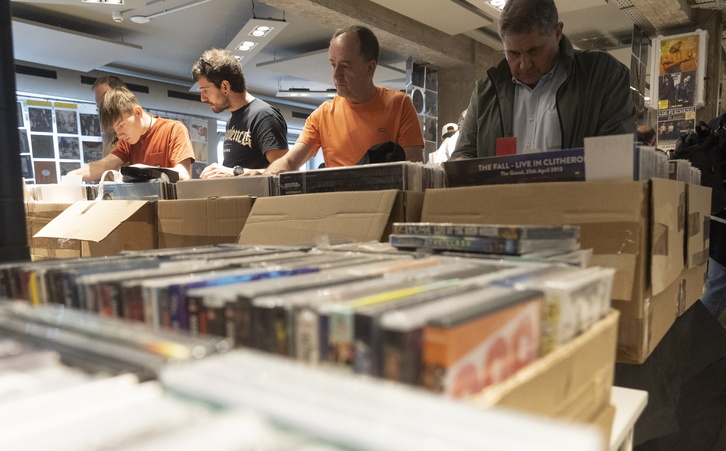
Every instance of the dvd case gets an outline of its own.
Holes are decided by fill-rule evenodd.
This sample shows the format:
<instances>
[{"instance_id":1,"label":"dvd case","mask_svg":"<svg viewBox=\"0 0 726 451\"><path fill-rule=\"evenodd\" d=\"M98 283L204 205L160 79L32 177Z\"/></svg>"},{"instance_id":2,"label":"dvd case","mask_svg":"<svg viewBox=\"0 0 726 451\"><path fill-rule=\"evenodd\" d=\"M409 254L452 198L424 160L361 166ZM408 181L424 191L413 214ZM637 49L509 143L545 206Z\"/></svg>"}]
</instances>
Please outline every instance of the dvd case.
<instances>
[{"instance_id":1,"label":"dvd case","mask_svg":"<svg viewBox=\"0 0 726 451\"><path fill-rule=\"evenodd\" d=\"M555 239L566 239L573 238L578 239L580 235L580 227L571 225L553 226L525 225L505 224L506 225L491 224L450 223L432 222L398 222L392 224L392 234L399 235L434 236L479 237L514 239L512 240L523 239L535 240L544 239L548 240Z\"/></svg>"},{"instance_id":2,"label":"dvd case","mask_svg":"<svg viewBox=\"0 0 726 451\"><path fill-rule=\"evenodd\" d=\"M487 386L504 380L539 357L543 295L541 291L527 290L513 290L508 293L482 293L481 303L431 317L423 330L423 371L421 379L424 387L458 398L476 394Z\"/></svg>"}]
</instances>

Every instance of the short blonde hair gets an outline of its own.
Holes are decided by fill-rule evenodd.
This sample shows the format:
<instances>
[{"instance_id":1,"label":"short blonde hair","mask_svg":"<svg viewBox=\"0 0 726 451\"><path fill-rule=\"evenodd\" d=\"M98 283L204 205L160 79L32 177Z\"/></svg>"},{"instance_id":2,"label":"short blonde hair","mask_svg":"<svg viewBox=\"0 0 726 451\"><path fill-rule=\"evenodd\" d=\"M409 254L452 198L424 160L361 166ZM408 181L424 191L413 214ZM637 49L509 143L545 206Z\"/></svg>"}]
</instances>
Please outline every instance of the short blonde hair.
<instances>
[{"instance_id":1,"label":"short blonde hair","mask_svg":"<svg viewBox=\"0 0 726 451\"><path fill-rule=\"evenodd\" d=\"M112 129L114 124L120 120L133 113L135 107L140 105L135 95L127 87L118 87L116 88L111 88L104 93L99 106L99 114L103 127L107 129Z\"/></svg>"}]
</instances>

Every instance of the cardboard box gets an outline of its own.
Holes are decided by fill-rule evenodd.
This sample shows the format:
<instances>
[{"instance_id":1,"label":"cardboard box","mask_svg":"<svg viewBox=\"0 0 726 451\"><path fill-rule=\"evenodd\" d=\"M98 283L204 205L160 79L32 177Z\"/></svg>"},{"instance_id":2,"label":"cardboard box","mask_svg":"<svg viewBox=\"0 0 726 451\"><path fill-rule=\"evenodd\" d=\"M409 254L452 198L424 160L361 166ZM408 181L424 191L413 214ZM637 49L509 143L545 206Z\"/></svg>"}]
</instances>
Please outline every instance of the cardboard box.
<instances>
[{"instance_id":1,"label":"cardboard box","mask_svg":"<svg viewBox=\"0 0 726 451\"><path fill-rule=\"evenodd\" d=\"M178 182L176 185L177 199L193 199L214 197L221 196L248 196L265 197L274 195L273 187L276 177L272 176L241 176L237 177L229 177L209 179L197 179Z\"/></svg>"},{"instance_id":2,"label":"cardboard box","mask_svg":"<svg viewBox=\"0 0 726 451\"><path fill-rule=\"evenodd\" d=\"M214 197L202 199L172 200L164 200L157 202L157 214L158 248L166 248L212 245L237 242L240 233L251 211L254 199L248 196L238 196L236 197Z\"/></svg>"},{"instance_id":3,"label":"cardboard box","mask_svg":"<svg viewBox=\"0 0 726 451\"><path fill-rule=\"evenodd\" d=\"M678 307L678 316L682 315L687 310L696 302L699 300L705 291L707 271L707 263L693 268L685 269L682 276L682 282L683 286L682 290L684 295L681 302Z\"/></svg>"},{"instance_id":4,"label":"cardboard box","mask_svg":"<svg viewBox=\"0 0 726 451\"><path fill-rule=\"evenodd\" d=\"M686 242L685 255L687 268L693 268L705 264L709 259L710 227L711 188L698 185L686 184Z\"/></svg>"},{"instance_id":5,"label":"cardboard box","mask_svg":"<svg viewBox=\"0 0 726 451\"><path fill-rule=\"evenodd\" d=\"M651 279L654 293L660 292L679 276L683 265L683 200L684 183L654 178L651 182L597 181L466 187L427 191L421 216L423 222L458 222L500 224L579 225L581 229L581 247L594 249L592 264L616 269L612 298L636 302L644 299L646 292L646 279ZM651 247L648 239L653 236Z\"/></svg>"},{"instance_id":6,"label":"cardboard box","mask_svg":"<svg viewBox=\"0 0 726 451\"><path fill-rule=\"evenodd\" d=\"M581 247L594 249L591 264L616 269L612 296L624 324L640 324L635 331L620 337L631 337L636 341L620 343L625 354L618 354L618 361L631 362L643 362L656 343L643 338L649 336L647 328L653 316L651 298L665 291L675 281L679 281L684 264L685 184L662 178L643 182L617 181L572 182L466 187L426 191L421 221L508 224L579 225L581 229Z\"/></svg>"},{"instance_id":7,"label":"cardboard box","mask_svg":"<svg viewBox=\"0 0 726 451\"><path fill-rule=\"evenodd\" d=\"M618 348L617 361L621 363L641 364L645 361L672 325L678 315L679 306L683 303L683 280L679 277L668 287L657 295L648 296L641 305L630 302L613 300L613 307L619 310L621 315L618 337Z\"/></svg>"},{"instance_id":8,"label":"cardboard box","mask_svg":"<svg viewBox=\"0 0 726 451\"><path fill-rule=\"evenodd\" d=\"M589 329L554 351L523 368L503 382L488 387L470 399L475 405L485 407L497 406L549 417L582 422L593 423L610 403L610 396L614 375L615 353L619 312L612 310L607 316L596 323Z\"/></svg>"},{"instance_id":9,"label":"cardboard box","mask_svg":"<svg viewBox=\"0 0 726 451\"><path fill-rule=\"evenodd\" d=\"M261 198L256 201L239 238L239 244L281 245L314 244L321 240L327 240L331 243L352 242L387 241L393 222L419 222L424 193L390 190L376 191L304 194L292 196Z\"/></svg>"},{"instance_id":10,"label":"cardboard box","mask_svg":"<svg viewBox=\"0 0 726 451\"><path fill-rule=\"evenodd\" d=\"M73 204L71 203L37 202L25 202L28 241L30 248L31 260L37 260L55 258L67 258L80 257L81 253L81 246L78 240L59 238L45 238L35 237L33 236L60 214Z\"/></svg>"},{"instance_id":11,"label":"cardboard box","mask_svg":"<svg viewBox=\"0 0 726 451\"><path fill-rule=\"evenodd\" d=\"M80 256L97 256L114 255L123 250L143 250L156 248L156 207L154 202L118 200L106 201L80 201L71 205L33 236L37 238L73 239L80 241Z\"/></svg>"}]
</instances>

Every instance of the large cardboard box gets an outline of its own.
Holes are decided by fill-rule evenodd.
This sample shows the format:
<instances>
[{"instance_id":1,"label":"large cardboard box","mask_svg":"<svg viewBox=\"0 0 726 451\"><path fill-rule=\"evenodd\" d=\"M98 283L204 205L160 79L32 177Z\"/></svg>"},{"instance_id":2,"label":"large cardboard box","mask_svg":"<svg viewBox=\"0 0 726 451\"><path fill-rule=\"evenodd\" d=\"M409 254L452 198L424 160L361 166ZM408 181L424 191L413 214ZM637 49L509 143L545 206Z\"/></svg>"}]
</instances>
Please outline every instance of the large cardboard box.
<instances>
[{"instance_id":1,"label":"large cardboard box","mask_svg":"<svg viewBox=\"0 0 726 451\"><path fill-rule=\"evenodd\" d=\"M672 325L677 317L679 307L683 302L683 286L682 279L679 275L666 289L655 295L648 296L642 305L636 303L613 300L613 306L620 311L621 315L618 337L618 347L617 362L638 364L644 362Z\"/></svg>"},{"instance_id":2,"label":"large cardboard box","mask_svg":"<svg viewBox=\"0 0 726 451\"><path fill-rule=\"evenodd\" d=\"M696 302L699 300L705 291L707 271L707 264L705 264L684 270L682 277L682 281L683 301L679 303L678 312L678 316L682 315L687 310Z\"/></svg>"},{"instance_id":3,"label":"large cardboard box","mask_svg":"<svg viewBox=\"0 0 726 451\"><path fill-rule=\"evenodd\" d=\"M331 243L381 241L387 241L392 223L404 221L411 222L419 221L425 193L391 190L375 191L304 194L292 196L261 198L256 201L239 238L239 244L284 245L315 244L325 239Z\"/></svg>"},{"instance_id":4,"label":"large cardboard box","mask_svg":"<svg viewBox=\"0 0 726 451\"><path fill-rule=\"evenodd\" d=\"M470 400L476 405L483 407L497 406L549 417L581 422L592 423L603 422L602 415L610 404L610 395L613 381L619 311L613 310L606 317L597 322L589 329L561 347L523 368L503 382L489 386Z\"/></svg>"},{"instance_id":5,"label":"large cardboard box","mask_svg":"<svg viewBox=\"0 0 726 451\"><path fill-rule=\"evenodd\" d=\"M686 264L686 268L693 268L707 263L709 255L710 229L711 188L687 183L686 188L686 246L685 250Z\"/></svg>"},{"instance_id":6,"label":"large cardboard box","mask_svg":"<svg viewBox=\"0 0 726 451\"><path fill-rule=\"evenodd\" d=\"M684 264L685 187L683 183L664 179L653 179L645 182L615 181L572 182L466 187L427 191L422 212L421 221L508 224L580 225L581 229L581 248L593 248L592 264L616 269L612 295L615 306L621 310L623 324L640 324L637 333L622 335L631 337L633 341L619 343L618 361L642 363L658 341L650 341L648 332L649 318L653 318L652 297L661 293L680 277Z\"/></svg>"},{"instance_id":7,"label":"large cardboard box","mask_svg":"<svg viewBox=\"0 0 726 451\"><path fill-rule=\"evenodd\" d=\"M123 250L144 250L156 248L156 207L154 202L122 200L108 200L104 201L81 201L72 204L33 236L37 238L72 239L80 241L80 256L99 256L114 255Z\"/></svg>"},{"instance_id":8,"label":"large cardboard box","mask_svg":"<svg viewBox=\"0 0 726 451\"><path fill-rule=\"evenodd\" d=\"M197 179L177 182L176 187L177 199L191 199L206 198L220 196L248 196L265 197L274 195L273 189L276 176L239 176L237 177L229 177L209 179Z\"/></svg>"},{"instance_id":9,"label":"large cardboard box","mask_svg":"<svg viewBox=\"0 0 726 451\"><path fill-rule=\"evenodd\" d=\"M42 238L33 236L37 233L51 221L73 204L71 203L39 202L25 202L26 216L26 220L28 241L30 249L31 259L36 260L54 258L67 258L80 257L81 253L81 246L80 241L71 239L59 238Z\"/></svg>"},{"instance_id":10,"label":"large cardboard box","mask_svg":"<svg viewBox=\"0 0 726 451\"><path fill-rule=\"evenodd\" d=\"M214 197L202 199L174 200L164 200L157 202L157 214L158 248L164 248L212 245L237 242L240 233L252 209L254 198L247 196L236 196L234 197Z\"/></svg>"}]
</instances>

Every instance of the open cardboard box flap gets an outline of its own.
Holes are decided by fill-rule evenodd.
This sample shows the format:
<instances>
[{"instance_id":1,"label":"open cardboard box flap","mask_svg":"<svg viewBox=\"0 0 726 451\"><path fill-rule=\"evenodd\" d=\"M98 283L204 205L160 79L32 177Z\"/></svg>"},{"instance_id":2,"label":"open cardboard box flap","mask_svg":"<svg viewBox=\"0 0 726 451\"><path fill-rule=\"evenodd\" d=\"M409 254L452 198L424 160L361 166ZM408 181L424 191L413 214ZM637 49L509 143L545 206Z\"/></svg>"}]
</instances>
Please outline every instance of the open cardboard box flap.
<instances>
[{"instance_id":1,"label":"open cardboard box flap","mask_svg":"<svg viewBox=\"0 0 726 451\"><path fill-rule=\"evenodd\" d=\"M146 204L148 201L116 200L106 200L102 201L83 201L75 202L33 236L37 237L74 239L99 242L106 238L109 234Z\"/></svg>"},{"instance_id":2,"label":"open cardboard box flap","mask_svg":"<svg viewBox=\"0 0 726 451\"><path fill-rule=\"evenodd\" d=\"M331 242L361 242L381 240L387 225L396 199L400 192L396 190L303 194L290 196L261 198L255 202L239 238L239 244L287 245L302 244L313 244L318 240L327 238Z\"/></svg>"}]
</instances>

